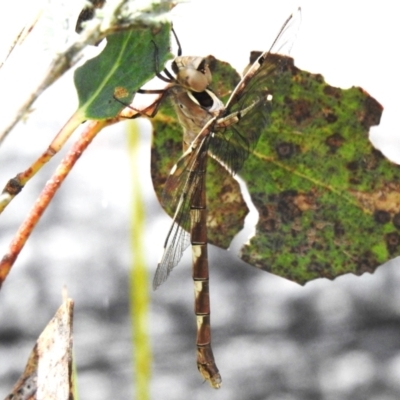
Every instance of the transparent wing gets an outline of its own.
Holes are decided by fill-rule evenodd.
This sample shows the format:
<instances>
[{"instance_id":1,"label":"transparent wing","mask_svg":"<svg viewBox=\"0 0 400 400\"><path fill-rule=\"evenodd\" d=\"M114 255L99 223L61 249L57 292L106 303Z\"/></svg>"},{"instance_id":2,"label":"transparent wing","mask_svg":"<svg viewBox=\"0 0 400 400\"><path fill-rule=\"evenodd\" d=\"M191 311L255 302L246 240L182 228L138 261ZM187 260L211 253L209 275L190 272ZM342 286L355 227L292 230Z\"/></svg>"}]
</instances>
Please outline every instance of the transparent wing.
<instances>
[{"instance_id":1,"label":"transparent wing","mask_svg":"<svg viewBox=\"0 0 400 400\"><path fill-rule=\"evenodd\" d=\"M233 92L221 117L216 122L214 129L215 134L210 144L210 152L234 174L240 169L250 153L256 145L260 135L269 122L269 118L271 111L271 101L273 94L268 89L268 82L273 78L273 74L278 74L294 61L287 57L290 53L301 23L301 12L300 8L287 19L269 50L261 54L253 52L252 56L259 56L249 68Z\"/></svg>"},{"instance_id":2,"label":"transparent wing","mask_svg":"<svg viewBox=\"0 0 400 400\"><path fill-rule=\"evenodd\" d=\"M207 151L210 137L208 134L197 148L185 153L178 162L172 169L164 188L163 199L163 205L167 211L174 212L173 220L164 245L164 251L161 260L158 265L156 271L153 281L153 288L155 289L163 283L168 277L173 268L177 265L186 249L190 243L191 205L200 195L204 187L206 168Z\"/></svg>"},{"instance_id":3,"label":"transparent wing","mask_svg":"<svg viewBox=\"0 0 400 400\"><path fill-rule=\"evenodd\" d=\"M283 59L274 55L279 54L285 56L289 56L298 33L299 28L301 24L301 10L299 7L284 23L269 50L259 55L259 52L252 52L250 59L251 61L255 56L259 56L247 70L242 79L232 93L226 105L227 115L235 110L238 104L240 107L247 106L251 97L257 97L260 93L266 89L265 84L266 77L270 76L273 71L283 69L288 62L293 62L289 59Z\"/></svg>"},{"instance_id":4,"label":"transparent wing","mask_svg":"<svg viewBox=\"0 0 400 400\"><path fill-rule=\"evenodd\" d=\"M290 16L281 29L269 51L262 53L247 71L245 75L233 92L224 110L218 119L209 121L200 132L189 149L181 158L172 170L164 188L163 205L169 213L174 212L174 218L165 242L163 256L157 268L153 283L154 290L165 281L174 267L178 264L184 251L190 245L190 206L204 188L206 159L208 150L233 173L237 172L255 146L262 131L268 123L271 109L270 95L266 84L272 73L283 69L288 63L293 62L290 58L278 57L272 53L276 52L288 55L293 45L301 19L301 13L299 8L296 13Z\"/></svg>"},{"instance_id":5,"label":"transparent wing","mask_svg":"<svg viewBox=\"0 0 400 400\"><path fill-rule=\"evenodd\" d=\"M246 107L232 113L216 121L214 129L214 133L209 147L211 154L233 174L239 171L245 161L255 146L262 131L268 124L270 120L271 104L267 93L256 99Z\"/></svg>"},{"instance_id":6,"label":"transparent wing","mask_svg":"<svg viewBox=\"0 0 400 400\"><path fill-rule=\"evenodd\" d=\"M282 26L281 29L268 52L266 53L274 53L289 56L297 36L301 23L301 8L299 7L294 13L289 16Z\"/></svg>"}]
</instances>

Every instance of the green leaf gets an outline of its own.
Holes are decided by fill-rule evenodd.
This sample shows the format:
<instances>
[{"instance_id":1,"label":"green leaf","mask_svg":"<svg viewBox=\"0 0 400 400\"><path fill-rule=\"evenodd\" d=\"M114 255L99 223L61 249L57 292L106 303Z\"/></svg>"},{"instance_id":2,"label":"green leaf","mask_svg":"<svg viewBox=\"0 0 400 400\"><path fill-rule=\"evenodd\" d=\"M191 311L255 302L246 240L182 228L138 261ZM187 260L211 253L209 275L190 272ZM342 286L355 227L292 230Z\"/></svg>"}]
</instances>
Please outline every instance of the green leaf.
<instances>
[{"instance_id":1,"label":"green leaf","mask_svg":"<svg viewBox=\"0 0 400 400\"><path fill-rule=\"evenodd\" d=\"M76 70L74 76L75 85L77 89L79 100L79 108L83 110L87 119L103 119L115 117L124 106L114 99L114 95L126 104L130 103L135 93L140 87L154 76L156 72L156 58L157 56L160 69L171 56L169 52L170 24L166 22L157 29L139 28L130 31L117 33L107 37L107 44L104 50L96 57L88 61L81 67Z\"/></svg>"},{"instance_id":2,"label":"green leaf","mask_svg":"<svg viewBox=\"0 0 400 400\"><path fill-rule=\"evenodd\" d=\"M284 72L272 74L267 86L273 95L271 123L263 132L254 152L245 163L240 175L246 182L252 200L259 212L260 217L256 229L256 235L242 248L241 258L252 265L301 283L320 277L333 278L341 274L371 272L379 265L400 253L400 168L385 158L367 139L370 126L379 124L382 106L359 87L343 90L327 85L322 76L301 71L289 63ZM213 216L227 212L226 219L229 223L229 229L221 218L213 225L214 217L209 217L209 242L224 247L242 227L241 215L247 208L239 202L236 210L225 210L227 192L214 189L225 185L224 168L217 165L214 170L208 169L207 182L209 215ZM152 158L152 172L156 189L160 194L169 170L181 154L182 131L174 117L159 114L156 124L163 120L164 126L156 125L156 136ZM216 63L218 72L217 85L219 93L226 94L235 87L237 79L226 64ZM234 224L228 215L238 214ZM226 85L221 84L223 77L227 78ZM234 188L231 196L236 197L237 193ZM166 130L169 137L163 141ZM226 234L225 241L220 237Z\"/></svg>"}]
</instances>

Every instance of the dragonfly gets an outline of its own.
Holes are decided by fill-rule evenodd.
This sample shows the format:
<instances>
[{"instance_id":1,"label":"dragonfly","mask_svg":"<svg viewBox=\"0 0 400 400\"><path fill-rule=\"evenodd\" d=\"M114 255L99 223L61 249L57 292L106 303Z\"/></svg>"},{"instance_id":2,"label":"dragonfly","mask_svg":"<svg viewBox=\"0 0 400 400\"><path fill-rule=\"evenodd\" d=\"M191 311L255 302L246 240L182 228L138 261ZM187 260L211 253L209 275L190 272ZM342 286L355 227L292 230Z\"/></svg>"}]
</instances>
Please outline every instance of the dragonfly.
<instances>
[{"instance_id":1,"label":"dragonfly","mask_svg":"<svg viewBox=\"0 0 400 400\"><path fill-rule=\"evenodd\" d=\"M193 276L195 296L195 311L197 323L197 367L204 380L209 382L212 388L221 388L222 379L216 364L211 345L210 303L209 288L209 273L207 249L207 231L206 180L207 160L209 155L221 163L232 175L238 172L255 147L263 129L269 124L273 95L266 86L267 80L273 72L279 72L291 59L287 57L278 57L274 54L289 55L301 21L301 10L300 8L286 20L269 50L262 53L253 53L253 59L225 105L209 88L211 81L211 74L205 58L197 57L182 57L180 48L172 66L176 78L166 71L167 77L156 74L171 85L167 89L183 130L183 154L172 169L164 187L162 204L174 217L165 241L163 255L157 267L152 287L156 289L166 281L171 271L179 262L187 246L192 245Z\"/></svg>"}]
</instances>

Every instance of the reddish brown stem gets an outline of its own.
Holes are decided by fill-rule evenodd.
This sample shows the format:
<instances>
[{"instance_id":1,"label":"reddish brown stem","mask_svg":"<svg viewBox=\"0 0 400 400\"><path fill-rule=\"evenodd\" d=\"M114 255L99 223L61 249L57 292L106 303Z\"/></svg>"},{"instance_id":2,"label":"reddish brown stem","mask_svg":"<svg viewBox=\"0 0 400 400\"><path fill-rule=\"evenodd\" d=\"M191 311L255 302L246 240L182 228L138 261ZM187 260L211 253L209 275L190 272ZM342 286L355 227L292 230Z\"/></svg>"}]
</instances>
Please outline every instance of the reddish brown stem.
<instances>
[{"instance_id":1,"label":"reddish brown stem","mask_svg":"<svg viewBox=\"0 0 400 400\"><path fill-rule=\"evenodd\" d=\"M87 124L79 139L73 145L56 170L52 177L47 183L29 213L27 217L21 225L10 244L7 252L3 257L0 263L0 289L7 276L31 233L57 191L73 167L80 156L99 132L102 128L117 121L113 120L92 121Z\"/></svg>"}]
</instances>

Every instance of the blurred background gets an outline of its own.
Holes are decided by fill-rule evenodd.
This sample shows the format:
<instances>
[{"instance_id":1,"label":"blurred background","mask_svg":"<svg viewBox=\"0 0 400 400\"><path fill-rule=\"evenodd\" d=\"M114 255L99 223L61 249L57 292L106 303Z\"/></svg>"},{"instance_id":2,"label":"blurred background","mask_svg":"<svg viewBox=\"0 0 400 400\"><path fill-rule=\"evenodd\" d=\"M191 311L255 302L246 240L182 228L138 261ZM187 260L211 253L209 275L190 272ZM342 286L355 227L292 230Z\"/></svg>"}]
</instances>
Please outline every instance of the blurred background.
<instances>
[{"instance_id":1,"label":"blurred background","mask_svg":"<svg viewBox=\"0 0 400 400\"><path fill-rule=\"evenodd\" d=\"M301 286L251 267L237 260L234 254L214 248L210 251L213 349L223 380L223 387L218 392L203 384L195 364L195 327L190 250L164 285L151 294L149 326L153 357L151 397L168 400L191 399L306 400L397 400L400 396L400 267L397 258L383 265L374 273L358 277L347 275L331 281L320 279ZM75 302L74 331L74 350L78 371L78 387L81 399L134 398L135 388L132 355L132 330L129 315L128 273L131 263L131 204L134 191L141 191L146 209L144 240L150 285L170 222L155 198L150 177L150 124L144 120L140 125L139 171L131 169L127 144L127 126L121 123L102 132L89 147L61 188L29 240L0 292L0 398L6 396L22 371L37 337L58 308L64 285ZM371 141L391 159L400 161L397 93L400 89L396 59L400 29L395 4L385 0L378 2L259 1L251 0L240 3L192 0L175 8L172 19L185 55L212 55L230 62L241 71L247 63L249 51L267 49L290 13L300 4L303 11L303 21L292 54L298 67L324 76L329 84L342 87L361 86L380 102L385 109L380 126L371 131ZM72 80L73 74L69 72L44 93L34 105L31 114L12 131L0 148L0 184L24 169L47 148L49 142L76 109L77 100ZM32 180L1 216L0 249L4 253L16 230L63 155L64 150ZM18 63L12 88L1 85L0 112L6 118L6 105L22 91L52 43L47 43L43 55L32 46L30 62ZM1 37L30 3L14 1L1 15ZM61 21L67 21L67 11L78 15L79 7L60 2L65 7L66 15L58 15ZM131 187L133 174L140 174L140 187Z\"/></svg>"}]
</instances>

